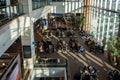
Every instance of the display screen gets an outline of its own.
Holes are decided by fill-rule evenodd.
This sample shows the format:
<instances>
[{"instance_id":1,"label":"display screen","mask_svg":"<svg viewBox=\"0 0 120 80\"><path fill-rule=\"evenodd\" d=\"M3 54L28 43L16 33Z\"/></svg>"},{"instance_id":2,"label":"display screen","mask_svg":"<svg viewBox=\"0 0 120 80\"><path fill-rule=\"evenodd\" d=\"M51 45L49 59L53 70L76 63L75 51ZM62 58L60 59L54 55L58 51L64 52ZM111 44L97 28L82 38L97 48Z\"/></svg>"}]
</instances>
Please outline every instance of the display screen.
<instances>
[{"instance_id":1,"label":"display screen","mask_svg":"<svg viewBox=\"0 0 120 80\"><path fill-rule=\"evenodd\" d=\"M24 58L31 58L31 47L29 46L23 46L23 52Z\"/></svg>"}]
</instances>

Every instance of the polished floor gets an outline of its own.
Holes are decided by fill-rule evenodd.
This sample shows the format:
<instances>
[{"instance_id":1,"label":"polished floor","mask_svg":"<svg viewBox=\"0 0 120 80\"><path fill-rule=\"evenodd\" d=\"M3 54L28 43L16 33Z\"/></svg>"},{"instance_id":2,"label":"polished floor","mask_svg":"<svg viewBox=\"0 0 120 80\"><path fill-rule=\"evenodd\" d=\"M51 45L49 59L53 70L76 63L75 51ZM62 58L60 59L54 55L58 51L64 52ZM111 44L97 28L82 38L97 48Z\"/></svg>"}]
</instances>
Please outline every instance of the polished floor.
<instances>
[{"instance_id":1,"label":"polished floor","mask_svg":"<svg viewBox=\"0 0 120 80\"><path fill-rule=\"evenodd\" d=\"M76 40L78 40L78 42L86 48L85 53L83 54L78 53L78 54L71 52L68 48L67 53L63 53L59 51L55 51L54 53L48 54L50 53L46 53L40 54L40 52L38 56L46 56L48 58L56 58L67 59L68 63L68 72L69 70L68 76L69 74L68 80L74 80L75 75L76 76L79 76L80 72L80 69L84 66L89 65L93 66L97 69L98 79L101 80L107 80L107 71L110 70L114 70L115 68L111 65L109 64L107 58L106 60L106 55L102 53L96 53L98 54L91 53L89 52L89 48L84 44L84 40L80 38L80 36L77 30L75 32L76 37L77 35ZM59 38L57 38L57 37L53 35L53 38L51 39L54 44L55 46L56 44L56 43ZM68 37L64 37L66 38L62 38L67 42L69 41L69 38Z\"/></svg>"}]
</instances>

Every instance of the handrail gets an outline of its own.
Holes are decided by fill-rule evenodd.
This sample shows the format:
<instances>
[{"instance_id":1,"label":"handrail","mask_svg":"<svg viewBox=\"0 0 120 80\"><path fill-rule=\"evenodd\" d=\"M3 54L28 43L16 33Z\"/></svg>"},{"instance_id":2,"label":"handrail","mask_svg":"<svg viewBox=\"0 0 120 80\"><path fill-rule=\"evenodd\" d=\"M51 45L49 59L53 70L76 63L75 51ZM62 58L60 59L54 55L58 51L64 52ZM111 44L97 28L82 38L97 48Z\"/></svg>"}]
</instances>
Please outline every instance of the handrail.
<instances>
[{"instance_id":1,"label":"handrail","mask_svg":"<svg viewBox=\"0 0 120 80\"><path fill-rule=\"evenodd\" d=\"M66 60L56 59L46 58L48 59L41 59L37 61L39 62L35 63L34 62L34 67L55 67L53 66L58 67L66 67L67 63L67 61Z\"/></svg>"},{"instance_id":2,"label":"handrail","mask_svg":"<svg viewBox=\"0 0 120 80\"><path fill-rule=\"evenodd\" d=\"M30 69L26 69L24 73L23 80L25 80L27 74L29 70Z\"/></svg>"},{"instance_id":3,"label":"handrail","mask_svg":"<svg viewBox=\"0 0 120 80\"><path fill-rule=\"evenodd\" d=\"M66 67L66 66L65 62L64 64L55 64L51 63L53 64L50 63L48 64L34 64L34 67Z\"/></svg>"},{"instance_id":4,"label":"handrail","mask_svg":"<svg viewBox=\"0 0 120 80\"><path fill-rule=\"evenodd\" d=\"M17 5L5 6L0 7L0 10L2 11L2 10L4 11L0 13L2 14L1 15L0 25L3 24L8 21L22 14L23 14L23 5L21 4L15 4ZM16 12L13 12L12 10L13 6L15 8L16 8ZM4 10L5 8L5 12ZM3 16L2 17L2 15L3 15ZM15 6L16 6L16 7L15 7Z\"/></svg>"},{"instance_id":5,"label":"handrail","mask_svg":"<svg viewBox=\"0 0 120 80\"><path fill-rule=\"evenodd\" d=\"M2 8L10 7L8 6L12 6L23 5L21 3L17 3L13 5L10 5L0 6L0 10Z\"/></svg>"},{"instance_id":6,"label":"handrail","mask_svg":"<svg viewBox=\"0 0 120 80\"><path fill-rule=\"evenodd\" d=\"M0 79L3 77L6 72L6 70L7 72L10 67L12 63L13 64L14 61L17 56L15 55L5 68L3 71L1 77L0 75Z\"/></svg>"}]
</instances>

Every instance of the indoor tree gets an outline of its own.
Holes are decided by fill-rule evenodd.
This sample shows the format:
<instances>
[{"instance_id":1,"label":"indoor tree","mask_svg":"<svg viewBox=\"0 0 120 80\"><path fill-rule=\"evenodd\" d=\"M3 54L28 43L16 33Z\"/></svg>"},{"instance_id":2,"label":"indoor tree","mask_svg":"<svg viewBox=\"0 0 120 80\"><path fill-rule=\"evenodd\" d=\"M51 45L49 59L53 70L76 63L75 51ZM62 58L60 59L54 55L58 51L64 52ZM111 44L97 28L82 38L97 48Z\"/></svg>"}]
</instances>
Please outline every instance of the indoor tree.
<instances>
[{"instance_id":1,"label":"indoor tree","mask_svg":"<svg viewBox=\"0 0 120 80\"><path fill-rule=\"evenodd\" d=\"M120 37L113 37L109 39L107 43L107 52L111 55L113 56L114 62L115 64L117 60L117 57L120 57Z\"/></svg>"},{"instance_id":2,"label":"indoor tree","mask_svg":"<svg viewBox=\"0 0 120 80\"><path fill-rule=\"evenodd\" d=\"M76 16L76 25L79 29L83 30L83 25L85 24L86 20L84 15L79 15L81 16Z\"/></svg>"}]
</instances>

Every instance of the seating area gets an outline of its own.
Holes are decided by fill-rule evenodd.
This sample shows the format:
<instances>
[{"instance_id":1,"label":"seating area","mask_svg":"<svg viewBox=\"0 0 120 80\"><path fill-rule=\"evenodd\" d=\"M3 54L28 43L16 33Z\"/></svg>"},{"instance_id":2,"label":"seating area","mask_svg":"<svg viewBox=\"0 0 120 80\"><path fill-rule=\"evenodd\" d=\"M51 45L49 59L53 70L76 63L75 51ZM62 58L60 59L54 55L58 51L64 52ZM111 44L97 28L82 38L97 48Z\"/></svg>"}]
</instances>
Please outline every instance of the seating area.
<instances>
[{"instance_id":1,"label":"seating area","mask_svg":"<svg viewBox=\"0 0 120 80\"><path fill-rule=\"evenodd\" d=\"M76 74L74 77L75 80L80 80L78 79L83 80L99 80L97 76L98 76L97 73L97 71L94 66L85 66L82 68L80 68L79 78Z\"/></svg>"},{"instance_id":2,"label":"seating area","mask_svg":"<svg viewBox=\"0 0 120 80\"><path fill-rule=\"evenodd\" d=\"M47 59L52 58L56 59L57 58L62 59L66 59L68 63L68 68L67 66L68 71L68 75L71 80L107 80L108 78L107 72L105 70L104 71L102 66L100 65L105 66L105 64L106 64L110 65L104 68L107 69L111 66L111 65L106 62L109 61L105 58L104 53L103 46L98 43L94 40L94 35L88 34L87 32L78 30L74 27L48 27L48 29L44 31L46 33L43 33L43 40L50 40L54 47L54 53L53 51L50 55L49 52L45 52L41 53L38 51L37 56L41 57L39 58ZM90 72L89 71L88 66L90 66L94 67L95 71L95 74L93 74ZM81 71L81 69L83 70L86 65L87 67L87 69L83 71ZM38 40L37 37L35 37L35 40ZM105 76L100 75L100 74L104 74ZM88 76L89 78L89 79L86 77L84 76ZM102 64L102 61L106 63L104 64L103 62ZM37 35L36 32L35 34ZM74 70L73 68L74 66Z\"/></svg>"}]
</instances>

